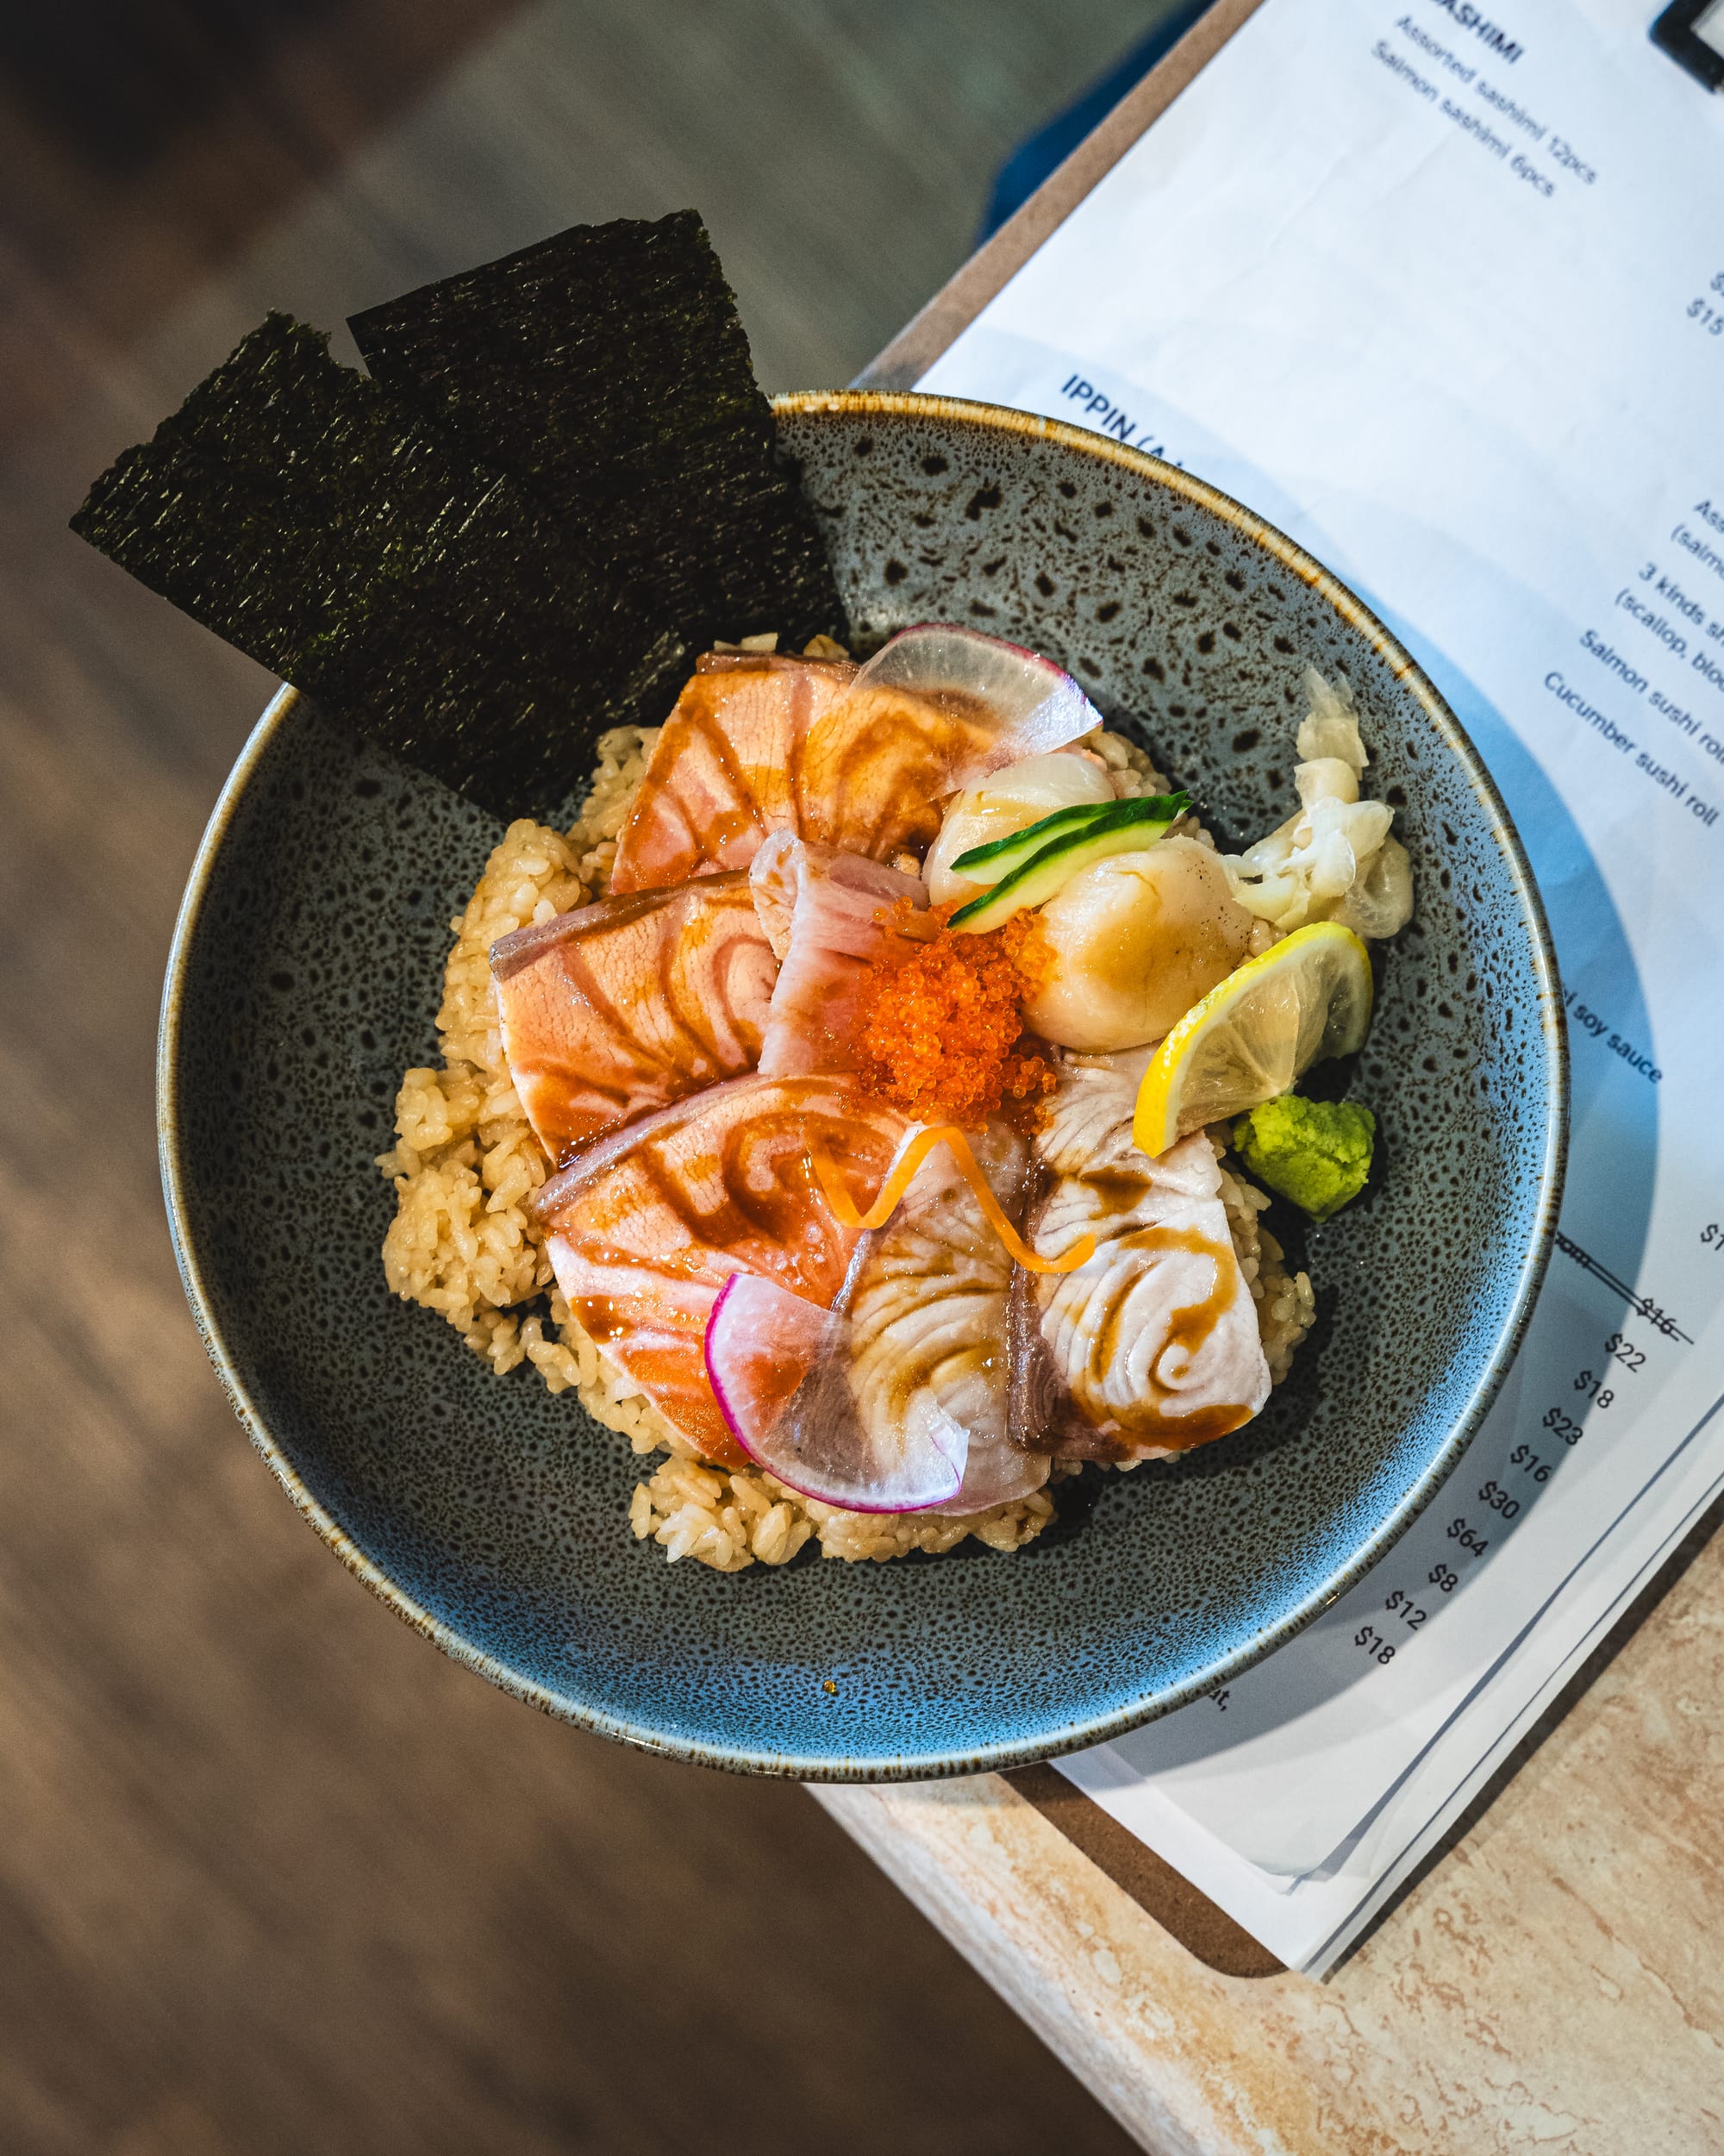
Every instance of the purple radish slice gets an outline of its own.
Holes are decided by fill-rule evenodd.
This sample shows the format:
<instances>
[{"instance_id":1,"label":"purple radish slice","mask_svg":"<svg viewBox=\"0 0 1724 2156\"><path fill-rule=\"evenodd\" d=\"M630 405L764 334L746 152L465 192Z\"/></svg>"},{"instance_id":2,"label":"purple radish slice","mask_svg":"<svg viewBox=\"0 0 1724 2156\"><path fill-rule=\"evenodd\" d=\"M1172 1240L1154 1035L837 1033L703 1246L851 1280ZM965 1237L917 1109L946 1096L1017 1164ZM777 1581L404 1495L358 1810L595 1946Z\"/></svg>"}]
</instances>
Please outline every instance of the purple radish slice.
<instances>
[{"instance_id":1,"label":"purple radish slice","mask_svg":"<svg viewBox=\"0 0 1724 2156\"><path fill-rule=\"evenodd\" d=\"M936 1509L957 1496L963 1484L969 1434L925 1393L915 1394L889 1426L865 1429L848 1380L851 1328L846 1319L824 1310L760 1276L737 1272L726 1283L714 1306L705 1334L705 1360L710 1384L729 1429L750 1457L798 1494L852 1511L891 1513Z\"/></svg>"},{"instance_id":2,"label":"purple radish slice","mask_svg":"<svg viewBox=\"0 0 1724 2156\"><path fill-rule=\"evenodd\" d=\"M709 1378L728 1428L746 1447L771 1428L800 1384L821 1358L829 1328L836 1322L828 1310L758 1274L734 1272L720 1290L707 1322L703 1353Z\"/></svg>"},{"instance_id":3,"label":"purple radish slice","mask_svg":"<svg viewBox=\"0 0 1724 2156\"><path fill-rule=\"evenodd\" d=\"M852 694L872 689L908 691L975 723L977 704L983 706L984 742L949 774L952 791L972 786L990 772L1029 757L1065 747L1104 722L1074 679L1050 660L1028 649L961 625L926 622L898 632L859 670Z\"/></svg>"}]
</instances>

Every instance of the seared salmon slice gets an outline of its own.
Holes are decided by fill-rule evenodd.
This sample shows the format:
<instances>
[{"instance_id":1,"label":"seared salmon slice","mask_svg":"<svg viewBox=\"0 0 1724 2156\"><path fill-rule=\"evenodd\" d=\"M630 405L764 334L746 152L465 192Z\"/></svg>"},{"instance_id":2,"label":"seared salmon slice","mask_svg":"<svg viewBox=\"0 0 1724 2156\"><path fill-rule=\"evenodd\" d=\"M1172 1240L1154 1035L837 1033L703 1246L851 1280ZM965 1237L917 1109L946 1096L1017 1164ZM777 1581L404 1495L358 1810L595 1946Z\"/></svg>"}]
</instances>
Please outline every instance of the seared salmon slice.
<instances>
[{"instance_id":1,"label":"seared salmon slice","mask_svg":"<svg viewBox=\"0 0 1724 2156\"><path fill-rule=\"evenodd\" d=\"M749 865L763 840L775 830L800 828L796 782L809 729L840 698L859 669L847 662L753 654L704 654L660 734L638 794L619 837L609 886L614 895Z\"/></svg>"},{"instance_id":2,"label":"seared salmon slice","mask_svg":"<svg viewBox=\"0 0 1724 2156\"><path fill-rule=\"evenodd\" d=\"M938 834L940 798L953 789L954 773L990 739L985 724L966 718L949 698L942 706L902 690L871 688L850 694L859 669L847 662L753 653L703 655L662 731L618 843L610 888L619 893L748 866L765 838L778 830L883 862L908 849L920 858Z\"/></svg>"},{"instance_id":3,"label":"seared salmon slice","mask_svg":"<svg viewBox=\"0 0 1724 2156\"><path fill-rule=\"evenodd\" d=\"M749 872L757 913L780 964L759 1063L764 1075L782 1077L854 1071L853 1036L862 1013L862 991L876 963L915 947L894 919L898 903L925 910L927 896L919 879L886 865L780 832L766 840Z\"/></svg>"},{"instance_id":4,"label":"seared salmon slice","mask_svg":"<svg viewBox=\"0 0 1724 2156\"><path fill-rule=\"evenodd\" d=\"M737 1271L758 1274L824 1308L838 1295L858 1234L836 1220L815 1179L809 1149L816 1144L840 1173L858 1209L871 1205L908 1125L896 1112L865 1102L840 1079L774 1080L753 1075L720 1084L602 1139L537 1193L531 1209L545 1228L554 1272L577 1320L708 1459L740 1465L745 1457L727 1428L706 1375L703 1345L708 1320L723 1282Z\"/></svg>"},{"instance_id":5,"label":"seared salmon slice","mask_svg":"<svg viewBox=\"0 0 1724 2156\"><path fill-rule=\"evenodd\" d=\"M609 898L499 940L490 954L505 1057L524 1111L551 1159L559 1164L603 1132L696 1090L753 1069L758 1063L778 966L744 873L727 873L671 888Z\"/></svg>"}]
</instances>

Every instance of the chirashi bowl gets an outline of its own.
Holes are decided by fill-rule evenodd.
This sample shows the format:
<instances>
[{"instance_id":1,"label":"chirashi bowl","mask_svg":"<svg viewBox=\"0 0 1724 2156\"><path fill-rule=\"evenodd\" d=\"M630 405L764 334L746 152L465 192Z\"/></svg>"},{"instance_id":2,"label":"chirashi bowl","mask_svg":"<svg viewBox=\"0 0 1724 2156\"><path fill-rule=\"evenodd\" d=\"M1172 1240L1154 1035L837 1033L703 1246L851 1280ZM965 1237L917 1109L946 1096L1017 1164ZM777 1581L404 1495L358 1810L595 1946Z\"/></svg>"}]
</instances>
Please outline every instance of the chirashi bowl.
<instances>
[{"instance_id":1,"label":"chirashi bowl","mask_svg":"<svg viewBox=\"0 0 1724 2156\"><path fill-rule=\"evenodd\" d=\"M849 392L779 400L779 432L821 520L859 647L919 620L962 621L1050 654L1234 843L1284 814L1304 667L1346 681L1417 880L1415 919L1389 951L1360 1075L1384 1140L1372 1191L1309 1239L1315 1326L1259 1419L1181 1459L1055 1486L1058 1516L1022 1547L1010 1524L938 1558L840 1564L818 1550L730 1572L680 1562L629 1530L649 1464L578 1404L582 1371L537 1321L473 1355L444 1322L390 1294L378 1255L396 1203L373 1162L390 1151L401 1073L432 1065L451 934L503 828L441 787L342 738L290 691L273 702L230 778L193 872L170 966L161 1041L159 1120L170 1215L192 1307L240 1417L300 1508L368 1585L457 1658L545 1709L624 1740L736 1770L826 1779L917 1778L1022 1763L1113 1736L1227 1680L1294 1633L1388 1548L1453 1467L1513 1358L1542 1276L1560 1187L1567 1108L1563 1032L1548 936L1519 843L1487 773L1429 682L1359 601L1276 531L1186 474L1096 436L1015 413L918 397ZM562 903L590 828L565 861L528 859L519 872Z\"/></svg>"}]
</instances>

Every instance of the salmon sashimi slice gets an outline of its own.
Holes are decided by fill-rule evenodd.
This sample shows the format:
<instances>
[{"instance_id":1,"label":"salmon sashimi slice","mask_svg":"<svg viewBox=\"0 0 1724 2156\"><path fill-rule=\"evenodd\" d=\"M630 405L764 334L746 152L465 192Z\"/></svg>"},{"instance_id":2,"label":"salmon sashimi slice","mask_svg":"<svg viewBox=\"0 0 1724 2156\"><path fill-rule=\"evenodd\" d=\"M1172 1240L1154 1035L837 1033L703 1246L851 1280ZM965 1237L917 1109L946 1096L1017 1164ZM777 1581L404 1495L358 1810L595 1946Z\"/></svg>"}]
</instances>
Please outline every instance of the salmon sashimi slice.
<instances>
[{"instance_id":1,"label":"salmon sashimi slice","mask_svg":"<svg viewBox=\"0 0 1724 2156\"><path fill-rule=\"evenodd\" d=\"M836 1169L859 1210L871 1205L909 1126L896 1112L866 1102L839 1078L776 1080L754 1075L722 1083L601 1139L532 1201L558 1280L578 1322L705 1458L724 1465L742 1465L746 1456L729 1433L706 1375L704 1333L720 1289L738 1271L759 1274L825 1309L840 1292L859 1234L836 1219L814 1174L810 1148L816 1147Z\"/></svg>"},{"instance_id":2,"label":"salmon sashimi slice","mask_svg":"<svg viewBox=\"0 0 1724 2156\"><path fill-rule=\"evenodd\" d=\"M861 1016L861 996L871 967L900 949L907 956L915 943L892 918L900 902L925 911L928 896L919 878L866 858L803 840L784 830L767 839L749 872L757 914L780 965L758 1065L764 1075L786 1077L855 1070L853 1039Z\"/></svg>"},{"instance_id":3,"label":"salmon sashimi slice","mask_svg":"<svg viewBox=\"0 0 1724 2156\"><path fill-rule=\"evenodd\" d=\"M748 865L765 839L778 830L883 862L907 852L920 859L939 833L941 800L970 774L1011 757L1011 738L981 698L948 691L926 697L906 686L864 680L848 662L762 654L704 654L663 728L618 841L610 890L623 892Z\"/></svg>"},{"instance_id":4,"label":"salmon sashimi slice","mask_svg":"<svg viewBox=\"0 0 1724 2156\"><path fill-rule=\"evenodd\" d=\"M1037 1276L1031 1345L1040 1359L1033 1410L1020 1426L1021 1438L1063 1457L1113 1459L1162 1458L1228 1434L1259 1413L1271 1388L1253 1298L1236 1255L1222 1199L1219 1161L1208 1137L1199 1131L1153 1159L1132 1143L1133 1110L1146 1052L1069 1062L1034 1146L1050 1182L1031 1211L1027 1240L1039 1256L1058 1259L1087 1233L1096 1237L1096 1254L1072 1272Z\"/></svg>"},{"instance_id":5,"label":"salmon sashimi slice","mask_svg":"<svg viewBox=\"0 0 1724 2156\"><path fill-rule=\"evenodd\" d=\"M662 730L618 841L609 885L613 894L682 881L690 877L748 866L763 840L777 829L802 829L797 783L809 730L845 694L859 669L847 662L754 654L708 653L702 658Z\"/></svg>"},{"instance_id":6,"label":"salmon sashimi slice","mask_svg":"<svg viewBox=\"0 0 1724 2156\"><path fill-rule=\"evenodd\" d=\"M728 873L678 886L607 899L500 939L490 954L505 1057L524 1111L551 1159L559 1164L606 1130L711 1084L753 1069L759 1058L778 966L744 873Z\"/></svg>"}]
</instances>

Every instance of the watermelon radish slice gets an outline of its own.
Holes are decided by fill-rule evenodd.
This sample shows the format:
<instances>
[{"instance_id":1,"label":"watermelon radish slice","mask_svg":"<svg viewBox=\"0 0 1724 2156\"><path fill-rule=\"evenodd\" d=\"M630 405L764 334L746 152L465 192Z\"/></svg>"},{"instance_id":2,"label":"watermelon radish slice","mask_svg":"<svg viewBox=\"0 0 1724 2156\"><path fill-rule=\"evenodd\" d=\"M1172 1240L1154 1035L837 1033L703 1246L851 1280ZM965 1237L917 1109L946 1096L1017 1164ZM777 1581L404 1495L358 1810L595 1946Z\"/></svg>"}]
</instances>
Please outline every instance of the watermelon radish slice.
<instances>
[{"instance_id":1,"label":"watermelon radish slice","mask_svg":"<svg viewBox=\"0 0 1724 2156\"><path fill-rule=\"evenodd\" d=\"M848 1381L849 1322L759 1276L738 1272L728 1280L713 1307L705 1334L705 1366L730 1432L753 1459L799 1494L853 1511L889 1513L935 1509L955 1497L962 1487L969 1447L969 1433L925 1392L914 1394L889 1428L865 1429Z\"/></svg>"},{"instance_id":2,"label":"watermelon radish slice","mask_svg":"<svg viewBox=\"0 0 1724 2156\"><path fill-rule=\"evenodd\" d=\"M983 705L984 741L950 776L953 791L974 785L990 772L1029 757L1063 748L1104 722L1073 678L1049 660L1028 649L961 625L925 622L897 633L862 667L853 686L856 693L873 688L908 691L975 722L977 703Z\"/></svg>"},{"instance_id":3,"label":"watermelon radish slice","mask_svg":"<svg viewBox=\"0 0 1724 2156\"><path fill-rule=\"evenodd\" d=\"M828 1310L760 1276L740 1272L732 1274L720 1290L709 1318L704 1338L706 1370L728 1428L746 1447L769 1430L822 1355L828 1333L836 1322Z\"/></svg>"}]
</instances>

